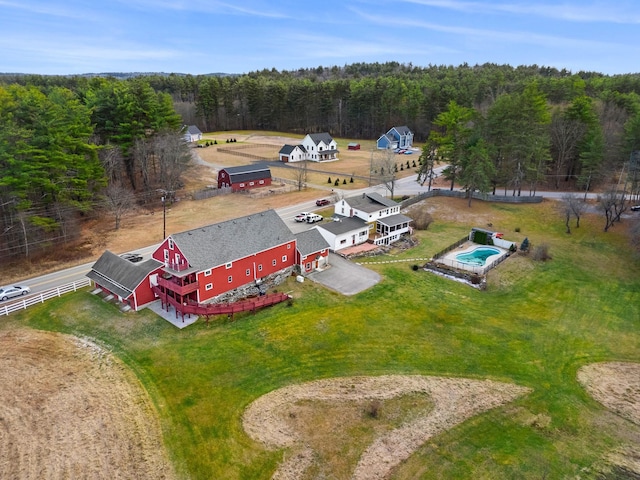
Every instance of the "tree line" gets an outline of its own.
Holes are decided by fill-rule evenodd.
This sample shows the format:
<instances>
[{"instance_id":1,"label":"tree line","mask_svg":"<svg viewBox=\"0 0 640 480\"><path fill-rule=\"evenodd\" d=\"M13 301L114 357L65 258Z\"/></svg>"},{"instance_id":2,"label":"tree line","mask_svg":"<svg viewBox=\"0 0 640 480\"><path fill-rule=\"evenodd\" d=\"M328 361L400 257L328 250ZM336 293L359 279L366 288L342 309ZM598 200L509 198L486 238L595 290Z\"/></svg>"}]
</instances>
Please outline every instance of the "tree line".
<instances>
[{"instance_id":1,"label":"tree line","mask_svg":"<svg viewBox=\"0 0 640 480\"><path fill-rule=\"evenodd\" d=\"M108 208L115 212L120 211L113 205L129 205L155 194L156 190L174 191L180 187L180 175L189 158L189 152L181 136L182 120L175 111L170 94L155 91L143 78L124 82L111 79L95 78L87 81L42 85L12 83L0 86L0 219L0 258L26 257L71 241L77 237L81 220L96 209Z\"/></svg>"},{"instance_id":2,"label":"tree line","mask_svg":"<svg viewBox=\"0 0 640 480\"><path fill-rule=\"evenodd\" d=\"M135 194L139 200L179 188L181 170L188 158L177 133L183 124L194 124L204 131L251 129L298 133L328 132L338 138L376 139L392 126L408 125L419 142L425 142L424 160L448 160L450 167L445 174L452 183L461 182L468 190L494 190L504 186L519 195L524 188L533 191L542 183L563 190L568 184L586 190L614 181L625 168L634 195L638 195L637 175L630 160L632 152L640 150L640 74L607 76L596 72L573 72L542 66L474 65L417 67L413 65L389 62L301 69L293 71L263 70L241 75L142 74L137 76L80 76L0 75L0 208L0 253L27 254L31 247L50 244L54 238L66 240L77 229L68 227L97 206L122 204L109 197Z\"/></svg>"}]
</instances>

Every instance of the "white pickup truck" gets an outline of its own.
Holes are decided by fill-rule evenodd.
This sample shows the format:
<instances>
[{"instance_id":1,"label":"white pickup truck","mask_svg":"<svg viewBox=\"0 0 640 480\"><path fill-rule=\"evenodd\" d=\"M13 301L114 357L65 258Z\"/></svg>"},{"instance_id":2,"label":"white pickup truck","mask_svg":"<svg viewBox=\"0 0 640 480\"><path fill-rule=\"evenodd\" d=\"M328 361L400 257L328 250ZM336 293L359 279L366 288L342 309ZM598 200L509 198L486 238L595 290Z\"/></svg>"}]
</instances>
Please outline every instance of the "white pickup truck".
<instances>
[{"instance_id":1,"label":"white pickup truck","mask_svg":"<svg viewBox=\"0 0 640 480\"><path fill-rule=\"evenodd\" d=\"M323 218L321 215L313 213L309 213L306 218L306 222L311 224L313 223L320 222L324 219Z\"/></svg>"}]
</instances>

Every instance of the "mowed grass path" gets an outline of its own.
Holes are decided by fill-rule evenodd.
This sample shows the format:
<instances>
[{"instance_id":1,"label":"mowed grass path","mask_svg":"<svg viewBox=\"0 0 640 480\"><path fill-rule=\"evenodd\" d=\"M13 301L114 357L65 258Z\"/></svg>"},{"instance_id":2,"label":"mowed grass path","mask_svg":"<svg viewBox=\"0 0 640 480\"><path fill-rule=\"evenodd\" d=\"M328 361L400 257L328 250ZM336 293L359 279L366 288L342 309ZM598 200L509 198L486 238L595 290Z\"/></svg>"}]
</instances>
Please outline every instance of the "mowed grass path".
<instances>
[{"instance_id":1,"label":"mowed grass path","mask_svg":"<svg viewBox=\"0 0 640 480\"><path fill-rule=\"evenodd\" d=\"M576 381L576 369L587 363L616 360L640 362L640 264L630 251L622 223L605 235L600 216L587 216L572 235L565 235L563 223L549 203L533 206L509 206L477 203L471 207L490 219L508 238L520 240L526 236L535 245L548 243L553 260L543 263L514 255L490 275L488 291L482 291L421 271L412 271L410 262L370 265L384 276L378 286L353 297L342 297L308 281L301 284L291 281L282 288L294 292L294 305L281 304L252 315L237 316L233 322L220 318L207 327L203 321L180 331L148 312L124 315L87 292L71 295L10 318L4 325L23 325L93 337L127 362L148 389L160 414L169 453L186 479L268 479L284 453L265 451L242 431L241 416L246 406L262 394L292 383L339 376L394 374L413 374L494 379L530 387L533 392L515 402L472 419L427 443L397 470L395 479L506 479L589 478L606 453L617 446L639 441L640 428L612 414L591 399ZM429 257L477 225L443 220L449 216L446 199L438 199L440 212L429 231L419 233L420 244L411 250L393 255L393 259Z\"/></svg>"}]
</instances>

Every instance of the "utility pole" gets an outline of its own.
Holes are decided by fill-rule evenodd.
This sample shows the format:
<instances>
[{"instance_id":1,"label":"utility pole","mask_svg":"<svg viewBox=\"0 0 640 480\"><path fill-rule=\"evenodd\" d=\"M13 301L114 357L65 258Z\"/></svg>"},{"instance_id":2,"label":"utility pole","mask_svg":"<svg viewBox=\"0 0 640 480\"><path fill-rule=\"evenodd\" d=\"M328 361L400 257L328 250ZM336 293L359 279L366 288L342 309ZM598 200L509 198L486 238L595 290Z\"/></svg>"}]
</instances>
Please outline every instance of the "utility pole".
<instances>
[{"instance_id":1,"label":"utility pole","mask_svg":"<svg viewBox=\"0 0 640 480\"><path fill-rule=\"evenodd\" d=\"M163 241L166 237L166 197L163 195L161 198L161 199L163 206Z\"/></svg>"}]
</instances>

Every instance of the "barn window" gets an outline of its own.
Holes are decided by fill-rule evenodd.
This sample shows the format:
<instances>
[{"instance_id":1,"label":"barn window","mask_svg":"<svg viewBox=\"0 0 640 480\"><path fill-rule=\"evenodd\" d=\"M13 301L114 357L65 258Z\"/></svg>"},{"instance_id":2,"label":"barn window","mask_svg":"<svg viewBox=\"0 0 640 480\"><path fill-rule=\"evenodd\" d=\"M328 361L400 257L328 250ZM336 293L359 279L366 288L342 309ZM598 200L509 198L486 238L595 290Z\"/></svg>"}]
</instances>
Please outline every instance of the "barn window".
<instances>
[{"instance_id":1,"label":"barn window","mask_svg":"<svg viewBox=\"0 0 640 480\"><path fill-rule=\"evenodd\" d=\"M346 239L342 239L340 242L340 244L345 244L346 243Z\"/></svg>"},{"instance_id":2,"label":"barn window","mask_svg":"<svg viewBox=\"0 0 640 480\"><path fill-rule=\"evenodd\" d=\"M282 258L282 262L286 262L287 260L287 255L283 255Z\"/></svg>"},{"instance_id":3,"label":"barn window","mask_svg":"<svg viewBox=\"0 0 640 480\"><path fill-rule=\"evenodd\" d=\"M246 269L246 276L250 276L251 271L249 270L251 269Z\"/></svg>"},{"instance_id":4,"label":"barn window","mask_svg":"<svg viewBox=\"0 0 640 480\"><path fill-rule=\"evenodd\" d=\"M228 283L232 283L233 279L232 281L232 276L230 276L232 275L228 276Z\"/></svg>"},{"instance_id":5,"label":"barn window","mask_svg":"<svg viewBox=\"0 0 640 480\"><path fill-rule=\"evenodd\" d=\"M287 244L287 249L291 249L291 244Z\"/></svg>"},{"instance_id":6,"label":"barn window","mask_svg":"<svg viewBox=\"0 0 640 480\"><path fill-rule=\"evenodd\" d=\"M262 264L259 264L258 267L258 271L262 271L263 267L262 269Z\"/></svg>"},{"instance_id":7,"label":"barn window","mask_svg":"<svg viewBox=\"0 0 640 480\"><path fill-rule=\"evenodd\" d=\"M210 276L212 271L210 270L212 269L209 269L204 271L204 276Z\"/></svg>"},{"instance_id":8,"label":"barn window","mask_svg":"<svg viewBox=\"0 0 640 480\"><path fill-rule=\"evenodd\" d=\"M260 184L264 184L264 180L260 180L259 183Z\"/></svg>"},{"instance_id":9,"label":"barn window","mask_svg":"<svg viewBox=\"0 0 640 480\"><path fill-rule=\"evenodd\" d=\"M245 183L241 183L240 182L239 187L243 188L241 187L245 187Z\"/></svg>"},{"instance_id":10,"label":"barn window","mask_svg":"<svg viewBox=\"0 0 640 480\"><path fill-rule=\"evenodd\" d=\"M307 271L311 269L311 263L309 262L305 264L305 267Z\"/></svg>"},{"instance_id":11,"label":"barn window","mask_svg":"<svg viewBox=\"0 0 640 480\"><path fill-rule=\"evenodd\" d=\"M168 245L170 250L173 250L174 248L174 242L172 238L169 238L168 241Z\"/></svg>"},{"instance_id":12,"label":"barn window","mask_svg":"<svg viewBox=\"0 0 640 480\"><path fill-rule=\"evenodd\" d=\"M273 259L272 261L272 265L275 266L276 266L277 262L276 259Z\"/></svg>"},{"instance_id":13,"label":"barn window","mask_svg":"<svg viewBox=\"0 0 640 480\"><path fill-rule=\"evenodd\" d=\"M213 284L212 283L208 283L207 285L206 283L205 289L208 291L212 290L213 286Z\"/></svg>"},{"instance_id":14,"label":"barn window","mask_svg":"<svg viewBox=\"0 0 640 480\"><path fill-rule=\"evenodd\" d=\"M255 182L251 181L249 184L250 186L254 186Z\"/></svg>"},{"instance_id":15,"label":"barn window","mask_svg":"<svg viewBox=\"0 0 640 480\"><path fill-rule=\"evenodd\" d=\"M227 269L231 269L232 267L232 262L230 262L226 264L225 267Z\"/></svg>"}]
</instances>

